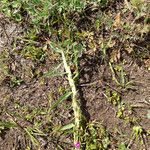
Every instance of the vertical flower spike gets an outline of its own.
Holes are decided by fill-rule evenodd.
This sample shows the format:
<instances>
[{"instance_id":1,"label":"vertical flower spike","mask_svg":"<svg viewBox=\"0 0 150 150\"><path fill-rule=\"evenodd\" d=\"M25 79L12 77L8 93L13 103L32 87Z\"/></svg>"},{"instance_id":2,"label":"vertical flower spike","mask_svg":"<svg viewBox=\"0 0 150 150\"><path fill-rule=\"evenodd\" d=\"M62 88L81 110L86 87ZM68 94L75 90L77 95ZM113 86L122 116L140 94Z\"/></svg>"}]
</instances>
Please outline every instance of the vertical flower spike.
<instances>
[{"instance_id":1,"label":"vertical flower spike","mask_svg":"<svg viewBox=\"0 0 150 150\"><path fill-rule=\"evenodd\" d=\"M75 123L74 132L74 141L75 147L76 149L80 149L81 143L80 145L79 138L79 133L80 133L79 131L81 127L81 121L82 117L81 117L82 115L80 107L78 98L78 94L75 84L74 79L73 79L71 71L70 66L68 66L63 49L61 52L64 65L65 71L66 71L69 83L70 86L72 91L72 106L74 113L75 122L74 125Z\"/></svg>"}]
</instances>

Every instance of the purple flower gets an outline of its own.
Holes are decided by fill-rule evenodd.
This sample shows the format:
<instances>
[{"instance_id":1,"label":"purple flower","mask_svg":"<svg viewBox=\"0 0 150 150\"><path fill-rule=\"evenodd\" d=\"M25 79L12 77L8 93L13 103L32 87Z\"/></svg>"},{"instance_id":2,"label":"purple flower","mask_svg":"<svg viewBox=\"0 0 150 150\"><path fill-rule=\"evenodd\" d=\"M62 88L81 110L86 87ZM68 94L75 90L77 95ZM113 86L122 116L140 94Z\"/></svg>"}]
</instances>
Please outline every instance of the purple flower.
<instances>
[{"instance_id":1,"label":"purple flower","mask_svg":"<svg viewBox=\"0 0 150 150\"><path fill-rule=\"evenodd\" d=\"M80 149L80 142L76 142L78 143L75 143L75 148Z\"/></svg>"}]
</instances>

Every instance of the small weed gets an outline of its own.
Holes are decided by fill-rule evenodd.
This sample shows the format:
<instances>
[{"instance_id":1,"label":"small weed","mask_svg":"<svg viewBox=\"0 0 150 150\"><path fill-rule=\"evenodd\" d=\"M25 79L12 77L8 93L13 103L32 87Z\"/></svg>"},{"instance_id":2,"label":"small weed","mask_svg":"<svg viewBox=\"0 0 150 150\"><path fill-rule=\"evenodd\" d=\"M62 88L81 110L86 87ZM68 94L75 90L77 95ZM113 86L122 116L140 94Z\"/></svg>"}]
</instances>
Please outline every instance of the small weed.
<instances>
[{"instance_id":1,"label":"small weed","mask_svg":"<svg viewBox=\"0 0 150 150\"><path fill-rule=\"evenodd\" d=\"M132 135L132 139L128 145L128 149L129 148L131 144L132 144L134 140L139 141L140 139L140 143L143 144L144 140L143 142L143 137L142 136L144 132L142 131L144 131L142 127L140 126L133 126Z\"/></svg>"},{"instance_id":2,"label":"small weed","mask_svg":"<svg viewBox=\"0 0 150 150\"><path fill-rule=\"evenodd\" d=\"M122 104L118 105L117 117L120 118L124 118L125 105L124 103L120 103Z\"/></svg>"},{"instance_id":3,"label":"small weed","mask_svg":"<svg viewBox=\"0 0 150 150\"><path fill-rule=\"evenodd\" d=\"M23 80L13 76L12 75L10 83L10 87L20 86L21 84L22 82L23 84Z\"/></svg>"},{"instance_id":4,"label":"small weed","mask_svg":"<svg viewBox=\"0 0 150 150\"><path fill-rule=\"evenodd\" d=\"M145 0L131 0L131 4L133 8L133 9L137 10L140 15L140 12L142 12L144 7L145 8L147 7L143 6L147 4L143 1Z\"/></svg>"},{"instance_id":5,"label":"small weed","mask_svg":"<svg viewBox=\"0 0 150 150\"><path fill-rule=\"evenodd\" d=\"M112 73L112 80L116 82L117 85L123 87L121 88L127 89L133 86L131 84L133 83L130 81L128 81L128 77L123 68L123 65L112 65L112 63L109 63L110 69Z\"/></svg>"},{"instance_id":6,"label":"small weed","mask_svg":"<svg viewBox=\"0 0 150 150\"><path fill-rule=\"evenodd\" d=\"M119 94L115 91L111 91L108 89L107 88L105 96L109 102L113 104L115 106L119 105L121 102L121 98Z\"/></svg>"},{"instance_id":7,"label":"small weed","mask_svg":"<svg viewBox=\"0 0 150 150\"><path fill-rule=\"evenodd\" d=\"M108 149L108 147L110 143L109 135L105 128L106 127L104 127L99 123L94 122L92 123L87 124L87 129L86 127L85 133L83 137L85 141L86 149L88 150L92 150L97 149L104 150ZM83 145L84 147L84 144Z\"/></svg>"},{"instance_id":8,"label":"small weed","mask_svg":"<svg viewBox=\"0 0 150 150\"><path fill-rule=\"evenodd\" d=\"M29 58L34 60L38 60L42 62L43 62L45 58L45 54L43 50L42 49L31 45L30 47L30 45L28 46L27 46L23 49L22 54L25 58Z\"/></svg>"},{"instance_id":9,"label":"small weed","mask_svg":"<svg viewBox=\"0 0 150 150\"><path fill-rule=\"evenodd\" d=\"M134 126L133 129L133 134L132 132L133 138L134 136L137 140L139 137L139 135L140 137L143 132L143 128L140 126Z\"/></svg>"},{"instance_id":10,"label":"small weed","mask_svg":"<svg viewBox=\"0 0 150 150\"><path fill-rule=\"evenodd\" d=\"M119 95L116 91L112 91L108 89L107 89L105 93L104 94L104 95L108 101L109 102L115 106L116 106L117 110L116 115L117 117L124 120L126 124L131 123L129 124L134 124L139 122L139 119L138 118L133 116L132 114L133 112L132 107L124 102L123 101L121 98L120 93Z\"/></svg>"},{"instance_id":11,"label":"small weed","mask_svg":"<svg viewBox=\"0 0 150 150\"><path fill-rule=\"evenodd\" d=\"M5 130L13 128L16 128L17 127L16 123L15 123L12 121L0 121L0 133Z\"/></svg>"}]
</instances>

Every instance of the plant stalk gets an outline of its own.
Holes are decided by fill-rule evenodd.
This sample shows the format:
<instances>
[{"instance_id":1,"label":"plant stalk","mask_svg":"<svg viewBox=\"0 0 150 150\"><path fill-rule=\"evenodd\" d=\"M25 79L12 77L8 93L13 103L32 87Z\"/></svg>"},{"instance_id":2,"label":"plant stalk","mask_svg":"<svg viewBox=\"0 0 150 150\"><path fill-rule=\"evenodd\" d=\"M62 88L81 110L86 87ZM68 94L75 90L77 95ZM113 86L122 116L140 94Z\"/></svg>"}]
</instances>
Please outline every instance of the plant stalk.
<instances>
[{"instance_id":1,"label":"plant stalk","mask_svg":"<svg viewBox=\"0 0 150 150\"><path fill-rule=\"evenodd\" d=\"M73 78L70 67L67 63L67 61L64 53L62 49L61 53L62 57L65 70L67 74L69 84L71 88L72 94L72 106L74 113L75 122L73 123L75 123L74 132L74 144L78 142L79 142L79 131L81 127L81 117L82 115L79 102L78 96L78 92L76 88L75 83L73 79Z\"/></svg>"}]
</instances>

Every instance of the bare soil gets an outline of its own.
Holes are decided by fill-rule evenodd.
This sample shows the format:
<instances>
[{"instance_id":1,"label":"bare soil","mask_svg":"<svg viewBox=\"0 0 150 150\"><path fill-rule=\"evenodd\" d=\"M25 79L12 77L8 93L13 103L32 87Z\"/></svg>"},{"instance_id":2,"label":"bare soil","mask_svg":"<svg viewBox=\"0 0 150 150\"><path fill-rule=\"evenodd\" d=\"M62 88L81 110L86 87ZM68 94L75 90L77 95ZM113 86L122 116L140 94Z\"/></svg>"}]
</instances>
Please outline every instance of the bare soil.
<instances>
[{"instance_id":1,"label":"bare soil","mask_svg":"<svg viewBox=\"0 0 150 150\"><path fill-rule=\"evenodd\" d=\"M112 79L112 73L107 62L103 60L101 52L97 51L92 55L87 53L83 54L79 61L80 73L79 82L77 85L82 103L81 104L83 112L86 117L88 122L96 121L105 126L109 133L111 141L109 148L111 150L119 149L118 144L122 142L129 146L131 150L150 150L150 137L148 133L150 130L150 121L147 117L148 110L150 110L150 72L147 68L150 56L149 50L141 52L147 56L144 59L138 58L133 55L123 51L121 58L127 60L123 65L123 69L127 75L128 81L132 81L130 88L120 88ZM56 101L60 96L64 94L64 89L69 89L67 79L64 77L59 77L49 78L44 76L45 73L52 69L60 63L60 60L55 59L49 54L44 62L40 62L25 58L12 49L15 37L24 34L24 29L18 25L10 21L6 21L0 24L2 24L0 28L0 61L1 65L0 72L0 120L5 121L9 121L14 119L9 113L17 115L16 121L21 127L32 126L35 121L42 120L43 123L42 130L46 131L53 121L53 126L65 125L65 124L69 123L72 115L71 103L71 99L64 101L59 108L56 108L51 115L51 118L47 118L41 111L47 109L51 105L50 101ZM25 135L22 129L14 128L15 129L4 130L0 135L0 150L25 150L29 145L34 150L32 143ZM72 148L71 139L71 134L68 136L57 135L49 133L52 136L41 137L37 137L41 144L43 150L54 150L58 143L62 143L65 150L69 150ZM117 116L118 107L107 100L105 93L108 88L111 92L116 91L120 97L121 102L125 103L125 107L124 114L129 120ZM143 131L140 139L132 138L133 128L135 126L141 126ZM25 120L23 116L32 113L33 117L29 120ZM13 79L21 80L19 84L16 84ZM32 110L36 110L38 115L34 116ZM122 60L118 60L115 65L121 64ZM47 119L52 120L47 124ZM83 24L80 28L86 28ZM148 43L148 35L145 42ZM144 46L143 42L140 46Z\"/></svg>"}]
</instances>

